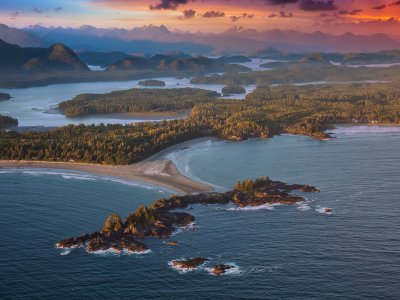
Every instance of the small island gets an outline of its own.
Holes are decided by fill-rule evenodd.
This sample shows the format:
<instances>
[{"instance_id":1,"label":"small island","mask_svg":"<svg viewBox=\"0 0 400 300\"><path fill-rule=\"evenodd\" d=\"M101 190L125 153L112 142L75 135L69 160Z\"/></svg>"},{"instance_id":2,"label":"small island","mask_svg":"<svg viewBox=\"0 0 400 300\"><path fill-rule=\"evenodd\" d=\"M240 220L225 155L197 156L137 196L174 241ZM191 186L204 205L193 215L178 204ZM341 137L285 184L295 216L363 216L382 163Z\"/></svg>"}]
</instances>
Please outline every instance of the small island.
<instances>
[{"instance_id":1,"label":"small island","mask_svg":"<svg viewBox=\"0 0 400 300\"><path fill-rule=\"evenodd\" d=\"M157 200L148 206L141 206L123 221L119 215L113 214L108 216L102 229L97 232L63 240L56 244L56 248L71 248L86 247L87 252L92 253L109 250L119 253L123 251L138 253L143 253L149 250L147 246L138 240L149 237L168 238L180 227L187 226L195 220L194 216L188 213L172 211L176 209L184 209L196 204L203 205L215 204L224 205L232 205L236 207L258 206L268 204L281 204L292 205L305 200L302 196L288 194L293 191L308 192L320 192L315 186L295 184L287 184L280 181L273 181L266 177L261 177L255 180L246 180L235 185L234 189L223 193L203 193L180 196L174 195L167 199L163 198Z\"/></svg>"},{"instance_id":2,"label":"small island","mask_svg":"<svg viewBox=\"0 0 400 300\"><path fill-rule=\"evenodd\" d=\"M243 87L239 85L228 85L222 88L222 92L223 96L228 96L232 94L244 94L246 93L246 89Z\"/></svg>"},{"instance_id":3,"label":"small island","mask_svg":"<svg viewBox=\"0 0 400 300\"><path fill-rule=\"evenodd\" d=\"M0 101L8 100L12 98L11 97L9 94L5 93L0 93Z\"/></svg>"},{"instance_id":4,"label":"small island","mask_svg":"<svg viewBox=\"0 0 400 300\"><path fill-rule=\"evenodd\" d=\"M194 257L186 260L173 260L171 264L175 268L183 270L193 270L202 265L209 260L206 258L198 257Z\"/></svg>"},{"instance_id":5,"label":"small island","mask_svg":"<svg viewBox=\"0 0 400 300\"><path fill-rule=\"evenodd\" d=\"M138 84L139 86L156 87L165 87L166 85L167 84L163 81L159 80L142 80L144 81L139 81Z\"/></svg>"}]
</instances>

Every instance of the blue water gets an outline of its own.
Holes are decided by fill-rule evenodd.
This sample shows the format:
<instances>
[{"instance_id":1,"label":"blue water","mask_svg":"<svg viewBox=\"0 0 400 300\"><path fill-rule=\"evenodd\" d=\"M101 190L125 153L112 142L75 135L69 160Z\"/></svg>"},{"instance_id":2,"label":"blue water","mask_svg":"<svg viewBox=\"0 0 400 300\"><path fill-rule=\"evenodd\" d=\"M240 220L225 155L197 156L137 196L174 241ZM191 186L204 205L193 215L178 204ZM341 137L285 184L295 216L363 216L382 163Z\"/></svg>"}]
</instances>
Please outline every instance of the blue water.
<instances>
[{"instance_id":1,"label":"blue water","mask_svg":"<svg viewBox=\"0 0 400 300\"><path fill-rule=\"evenodd\" d=\"M222 189L232 186L236 180L263 175L293 183L304 183L316 185L322 190L320 194L304 194L310 201L301 206L284 206L252 211L230 211L218 206L195 206L191 211L196 217L198 231L186 230L172 238L180 243L175 247L165 245L162 240L145 240L153 252L143 255L89 255L79 248L66 255L54 247L56 240L99 229L109 211L125 215L139 205L169 193L156 188L150 189L97 178L86 179L84 174L69 175L10 171L0 175L0 298L97 298L156 299L338 299L399 299L400 261L400 203L399 199L400 165L400 128L339 128L335 131L336 139L322 142L299 136L282 136L267 140L253 140L237 143L214 141L204 142L173 154L181 170L204 181L212 182ZM213 276L203 269L182 274L169 267L168 262L174 259L202 255L211 259L207 266L217 263L235 263L239 268L239 273L218 277ZM317 210L322 207L332 207L333 215L324 215Z\"/></svg>"}]
</instances>

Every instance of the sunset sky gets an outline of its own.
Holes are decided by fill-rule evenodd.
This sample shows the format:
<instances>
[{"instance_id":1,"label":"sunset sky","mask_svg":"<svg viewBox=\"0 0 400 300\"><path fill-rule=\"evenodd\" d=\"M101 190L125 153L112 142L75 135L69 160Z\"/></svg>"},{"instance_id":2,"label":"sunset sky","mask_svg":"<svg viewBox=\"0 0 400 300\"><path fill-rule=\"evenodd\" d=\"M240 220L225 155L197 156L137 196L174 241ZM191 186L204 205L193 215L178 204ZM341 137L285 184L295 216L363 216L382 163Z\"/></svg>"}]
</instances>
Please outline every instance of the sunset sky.
<instances>
[{"instance_id":1,"label":"sunset sky","mask_svg":"<svg viewBox=\"0 0 400 300\"><path fill-rule=\"evenodd\" d=\"M212 32L221 32L235 26L260 30L281 29L293 29L305 31L320 31L334 33L342 33L348 31L365 34L371 34L379 32L396 35L400 35L400 1L391 0L221 0L71 0L0 0L0 22L10 26L21 27L32 25L78 27L82 25L89 25L106 28L110 27L127 28L137 27L151 24L156 25L164 25L173 30Z\"/></svg>"}]
</instances>

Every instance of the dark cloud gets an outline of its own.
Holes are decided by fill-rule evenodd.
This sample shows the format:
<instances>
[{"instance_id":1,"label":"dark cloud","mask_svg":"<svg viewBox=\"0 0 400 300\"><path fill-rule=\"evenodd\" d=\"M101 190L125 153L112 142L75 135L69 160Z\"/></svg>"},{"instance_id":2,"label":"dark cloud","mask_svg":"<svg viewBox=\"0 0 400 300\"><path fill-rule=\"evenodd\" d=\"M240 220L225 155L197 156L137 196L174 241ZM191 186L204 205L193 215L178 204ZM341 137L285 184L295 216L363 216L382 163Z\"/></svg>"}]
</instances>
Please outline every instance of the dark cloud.
<instances>
[{"instance_id":1,"label":"dark cloud","mask_svg":"<svg viewBox=\"0 0 400 300\"><path fill-rule=\"evenodd\" d=\"M150 5L150 10L164 10L162 9L176 10L179 5L183 5L188 3L190 1L188 0L161 0L159 4L154 5Z\"/></svg>"},{"instance_id":2,"label":"dark cloud","mask_svg":"<svg viewBox=\"0 0 400 300\"><path fill-rule=\"evenodd\" d=\"M298 4L300 9L302 10L311 11L325 11L336 10L337 8L335 4L335 0L266 0L266 4L273 5L282 5L293 4L297 3Z\"/></svg>"},{"instance_id":3,"label":"dark cloud","mask_svg":"<svg viewBox=\"0 0 400 300\"><path fill-rule=\"evenodd\" d=\"M204 18L214 18L225 17L225 13L220 11L209 11L205 13L201 16Z\"/></svg>"},{"instance_id":4,"label":"dark cloud","mask_svg":"<svg viewBox=\"0 0 400 300\"><path fill-rule=\"evenodd\" d=\"M44 11L38 8L34 8L32 11L35 13L40 14L44 13L42 12Z\"/></svg>"},{"instance_id":5,"label":"dark cloud","mask_svg":"<svg viewBox=\"0 0 400 300\"><path fill-rule=\"evenodd\" d=\"M273 13L268 16L268 18L273 18L277 17L284 18L291 18L293 17L293 13L289 12L288 13L283 11L280 11L279 14Z\"/></svg>"},{"instance_id":6,"label":"dark cloud","mask_svg":"<svg viewBox=\"0 0 400 300\"><path fill-rule=\"evenodd\" d=\"M196 11L192 9L188 9L186 10L185 10L181 13L183 13L183 18L186 19L192 18L195 17L196 13Z\"/></svg>"},{"instance_id":7,"label":"dark cloud","mask_svg":"<svg viewBox=\"0 0 400 300\"><path fill-rule=\"evenodd\" d=\"M388 5L391 6L400 5L400 0L398 1L396 1Z\"/></svg>"},{"instance_id":8,"label":"dark cloud","mask_svg":"<svg viewBox=\"0 0 400 300\"><path fill-rule=\"evenodd\" d=\"M381 5L373 7L373 9L377 10L381 10L387 7L386 6L385 4L383 5Z\"/></svg>"},{"instance_id":9,"label":"dark cloud","mask_svg":"<svg viewBox=\"0 0 400 300\"><path fill-rule=\"evenodd\" d=\"M336 13L339 15L356 15L361 12L363 11L360 9L356 9L351 11L345 10L340 10Z\"/></svg>"},{"instance_id":10,"label":"dark cloud","mask_svg":"<svg viewBox=\"0 0 400 300\"><path fill-rule=\"evenodd\" d=\"M243 13L242 15L238 16L232 16L230 17L233 23L234 22L235 22L241 19L250 19L254 18L254 14Z\"/></svg>"},{"instance_id":11,"label":"dark cloud","mask_svg":"<svg viewBox=\"0 0 400 300\"><path fill-rule=\"evenodd\" d=\"M302 0L298 3L300 3L300 9L308 11L327 11L336 10L337 8L334 0L323 1L317 0Z\"/></svg>"},{"instance_id":12,"label":"dark cloud","mask_svg":"<svg viewBox=\"0 0 400 300\"><path fill-rule=\"evenodd\" d=\"M61 7L57 7L55 8L54 9L55 12L58 12L64 9Z\"/></svg>"},{"instance_id":13,"label":"dark cloud","mask_svg":"<svg viewBox=\"0 0 400 300\"><path fill-rule=\"evenodd\" d=\"M297 3L300 1L298 0L267 0L266 2L267 4L276 5L283 5Z\"/></svg>"}]
</instances>

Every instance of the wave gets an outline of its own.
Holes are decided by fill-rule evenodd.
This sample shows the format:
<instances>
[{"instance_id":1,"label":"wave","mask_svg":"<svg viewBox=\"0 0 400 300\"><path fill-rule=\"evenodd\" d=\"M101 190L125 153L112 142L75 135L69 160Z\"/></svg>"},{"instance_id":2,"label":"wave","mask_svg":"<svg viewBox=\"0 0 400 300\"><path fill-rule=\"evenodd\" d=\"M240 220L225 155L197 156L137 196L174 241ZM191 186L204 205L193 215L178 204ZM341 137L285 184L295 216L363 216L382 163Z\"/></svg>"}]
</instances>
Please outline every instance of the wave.
<instances>
[{"instance_id":1,"label":"wave","mask_svg":"<svg viewBox=\"0 0 400 300\"><path fill-rule=\"evenodd\" d=\"M338 125L336 129L329 131L334 134L339 135L356 135L368 133L370 134L372 133L376 133L380 134L385 133L400 133L400 126L382 125L362 125L354 126L348 125L350 126L339 126Z\"/></svg>"},{"instance_id":2,"label":"wave","mask_svg":"<svg viewBox=\"0 0 400 300\"><path fill-rule=\"evenodd\" d=\"M110 177L98 175L92 175L84 173L70 172L62 172L54 170L29 168L27 170L26 168L22 169L7 168L6 170L1 170L0 174L21 174L35 176L59 176L67 180L96 181L107 181L129 186L142 188L150 190L154 190L160 193L165 193L165 191L154 185L140 183L135 181L126 180Z\"/></svg>"},{"instance_id":3,"label":"wave","mask_svg":"<svg viewBox=\"0 0 400 300\"><path fill-rule=\"evenodd\" d=\"M225 209L228 211L247 211L266 210L274 210L276 206L280 206L282 204L278 203L273 203L275 204L264 204L256 206L238 207L233 207Z\"/></svg>"},{"instance_id":4,"label":"wave","mask_svg":"<svg viewBox=\"0 0 400 300\"><path fill-rule=\"evenodd\" d=\"M148 249L144 251L130 251L126 249L121 250L121 251L111 248L104 250L90 251L92 252L86 251L90 254L98 255L103 256L118 255L116 256L125 255L143 255L151 253L151 251L152 250Z\"/></svg>"},{"instance_id":5,"label":"wave","mask_svg":"<svg viewBox=\"0 0 400 300\"><path fill-rule=\"evenodd\" d=\"M185 258L181 258L179 259L175 259L168 262L168 265L173 269L177 271L181 274L183 274L194 271L199 270L205 269L205 263L202 264L194 268L184 268L176 266L174 266L173 262L177 260L185 260Z\"/></svg>"},{"instance_id":6,"label":"wave","mask_svg":"<svg viewBox=\"0 0 400 300\"><path fill-rule=\"evenodd\" d=\"M331 208L325 207L319 207L321 208L316 208L318 209L314 210L320 213L328 215L332 215L333 213Z\"/></svg>"},{"instance_id":7,"label":"wave","mask_svg":"<svg viewBox=\"0 0 400 300\"><path fill-rule=\"evenodd\" d=\"M192 230L194 231L200 228L200 227L196 225L196 222L192 222L184 226L179 227L170 235L173 236L174 236L181 233L185 230L186 231Z\"/></svg>"},{"instance_id":8,"label":"wave","mask_svg":"<svg viewBox=\"0 0 400 300\"><path fill-rule=\"evenodd\" d=\"M219 275L219 276L232 275L238 275L242 273L242 271L239 266L236 263L230 262L226 263L223 264L228 265L232 267L231 269L226 270L223 274ZM218 276L218 275L215 275L212 271L212 267L207 267L203 269L206 270L210 275L214 276Z\"/></svg>"},{"instance_id":9,"label":"wave","mask_svg":"<svg viewBox=\"0 0 400 300\"><path fill-rule=\"evenodd\" d=\"M307 202L300 202L296 205L298 205L297 208L298 210L303 212L305 211L309 211L311 208L308 204Z\"/></svg>"}]
</instances>

